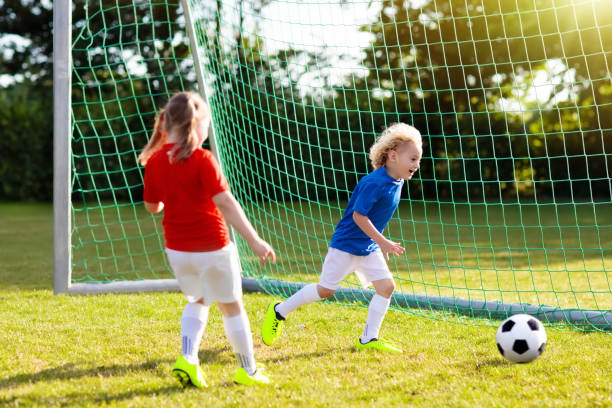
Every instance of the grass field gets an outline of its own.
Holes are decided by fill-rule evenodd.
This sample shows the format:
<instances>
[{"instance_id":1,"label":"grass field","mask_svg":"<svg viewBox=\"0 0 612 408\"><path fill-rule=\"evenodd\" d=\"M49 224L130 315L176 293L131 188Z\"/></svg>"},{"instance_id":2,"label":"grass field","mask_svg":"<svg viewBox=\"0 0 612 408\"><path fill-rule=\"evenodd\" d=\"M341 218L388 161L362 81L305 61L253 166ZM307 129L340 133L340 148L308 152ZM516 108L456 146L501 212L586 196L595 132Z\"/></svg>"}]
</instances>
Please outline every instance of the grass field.
<instances>
[{"instance_id":1,"label":"grass field","mask_svg":"<svg viewBox=\"0 0 612 408\"><path fill-rule=\"evenodd\" d=\"M231 379L236 365L225 337L219 312L213 308L199 356L212 386L208 390L180 389L168 372L180 349L179 319L184 301L179 293L84 296L53 296L52 291L52 209L50 205L20 204L0 204L0 405L5 406L262 406L424 406L481 407L612 406L612 335L548 328L548 345L542 357L529 365L509 365L497 352L494 340L495 328L417 317L407 313L389 312L382 329L383 336L393 339L407 351L399 357L353 351L352 345L361 331L366 311L362 308L341 307L323 303L308 306L295 312L287 323L285 334L272 349L261 344L259 329L265 307L273 298L262 294L245 294L245 303L254 331L256 357L267 366L275 384L269 387L246 388L233 385Z\"/></svg>"}]
</instances>

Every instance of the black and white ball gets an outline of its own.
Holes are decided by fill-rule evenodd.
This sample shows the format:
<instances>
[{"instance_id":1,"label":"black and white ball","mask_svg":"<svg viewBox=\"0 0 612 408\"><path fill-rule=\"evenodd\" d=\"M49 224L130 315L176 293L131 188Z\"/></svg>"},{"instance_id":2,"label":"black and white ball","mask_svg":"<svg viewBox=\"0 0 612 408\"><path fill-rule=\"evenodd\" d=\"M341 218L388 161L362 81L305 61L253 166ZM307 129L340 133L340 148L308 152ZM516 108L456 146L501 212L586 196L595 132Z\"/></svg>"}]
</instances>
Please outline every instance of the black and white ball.
<instances>
[{"instance_id":1,"label":"black and white ball","mask_svg":"<svg viewBox=\"0 0 612 408\"><path fill-rule=\"evenodd\" d=\"M541 322L534 317L526 314L518 314L512 316L504 321L498 328L496 336L497 346L502 356L511 361L517 363L525 363L530 362L538 358L543 352L546 344L547 338L545 330Z\"/></svg>"}]
</instances>

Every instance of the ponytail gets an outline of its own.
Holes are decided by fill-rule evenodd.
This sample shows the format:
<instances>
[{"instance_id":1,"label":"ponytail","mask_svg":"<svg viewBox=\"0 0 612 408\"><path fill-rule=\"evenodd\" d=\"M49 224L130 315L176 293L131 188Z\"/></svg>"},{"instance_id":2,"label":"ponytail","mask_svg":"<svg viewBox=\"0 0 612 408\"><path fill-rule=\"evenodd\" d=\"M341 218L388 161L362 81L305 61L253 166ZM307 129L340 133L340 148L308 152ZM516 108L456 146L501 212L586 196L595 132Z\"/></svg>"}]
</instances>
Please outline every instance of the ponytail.
<instances>
[{"instance_id":1,"label":"ponytail","mask_svg":"<svg viewBox=\"0 0 612 408\"><path fill-rule=\"evenodd\" d=\"M161 127L164 126L164 121L165 113L163 108L156 117L155 122L153 133L149 141L142 151L138 157L138 162L143 166L145 166L149 158L165 144L167 140L167 132Z\"/></svg>"},{"instance_id":2,"label":"ponytail","mask_svg":"<svg viewBox=\"0 0 612 408\"><path fill-rule=\"evenodd\" d=\"M171 151L169 156L172 163L174 161L179 162L185 160L198 148L198 143L196 131L197 122L202 119L198 114L198 110L193 100L190 98L187 102L185 109L185 117L186 119L184 123L176 125L177 131L183 136L176 144Z\"/></svg>"}]
</instances>

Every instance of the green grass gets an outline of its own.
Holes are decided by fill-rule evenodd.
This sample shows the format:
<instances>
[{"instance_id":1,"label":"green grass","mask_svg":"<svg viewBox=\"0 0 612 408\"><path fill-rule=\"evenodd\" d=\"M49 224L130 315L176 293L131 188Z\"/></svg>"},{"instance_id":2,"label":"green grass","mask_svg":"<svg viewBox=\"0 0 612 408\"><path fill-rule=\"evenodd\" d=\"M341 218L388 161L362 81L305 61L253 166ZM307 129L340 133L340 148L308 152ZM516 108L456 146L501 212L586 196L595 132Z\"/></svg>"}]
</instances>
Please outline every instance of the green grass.
<instances>
[{"instance_id":1,"label":"green grass","mask_svg":"<svg viewBox=\"0 0 612 408\"><path fill-rule=\"evenodd\" d=\"M245 294L245 303L254 331L256 358L267 366L276 384L266 388L235 387L231 381L236 365L225 336L219 312L213 308L199 355L212 385L208 390L180 389L170 375L170 369L180 350L179 320L184 301L179 293L83 296L53 296L52 289L52 209L46 205L0 203L0 405L13 406L279 406L450 406L454 407L577 406L612 406L611 359L612 335L603 333L582 333L574 330L548 329L549 342L545 354L532 364L512 366L499 356L494 341L495 328L419 317L407 313L389 312L381 334L393 339L407 351L399 356L354 352L352 345L361 332L366 310L358 307L344 307L321 303L302 308L292 315L276 347L264 347L259 337L259 328L266 304L273 298L262 294Z\"/></svg>"}]
</instances>

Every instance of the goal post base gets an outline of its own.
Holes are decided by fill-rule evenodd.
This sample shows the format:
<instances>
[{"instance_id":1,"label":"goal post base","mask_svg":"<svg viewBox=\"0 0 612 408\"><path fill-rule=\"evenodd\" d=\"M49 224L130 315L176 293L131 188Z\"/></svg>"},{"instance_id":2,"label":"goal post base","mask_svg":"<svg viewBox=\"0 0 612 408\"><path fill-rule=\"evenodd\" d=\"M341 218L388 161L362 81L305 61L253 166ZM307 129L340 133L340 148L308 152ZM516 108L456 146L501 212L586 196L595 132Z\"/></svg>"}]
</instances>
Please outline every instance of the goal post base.
<instances>
[{"instance_id":1,"label":"goal post base","mask_svg":"<svg viewBox=\"0 0 612 408\"><path fill-rule=\"evenodd\" d=\"M612 313L606 312L583 310L563 309L550 306L540 306L524 303L506 303L498 301L487 301L419 294L412 294L397 292L392 295L391 305L406 308L439 311L448 311L463 315L496 319L504 319L514 314L522 313L531 315L545 322L565 322L580 326L587 326L601 330L612 331ZM265 291L270 292L279 291L287 296L296 292L307 283L290 282L272 279L259 279L243 278L243 288L247 288L251 291ZM342 302L369 302L375 292L374 290L342 287L338 289L331 299Z\"/></svg>"},{"instance_id":2,"label":"goal post base","mask_svg":"<svg viewBox=\"0 0 612 408\"><path fill-rule=\"evenodd\" d=\"M601 330L612 331L612 313L584 310L561 309L550 306L540 306L523 303L506 303L498 301L487 301L397 292L392 295L391 305L397 307L438 311L447 311L459 314L494 319L503 319L514 314L523 313L531 315L545 322L565 322L580 326L588 326ZM176 279L155 279L157 280L120 281L105 283L79 283L71 284L64 293L76 295L85 295L111 293L176 292L180 290ZM258 279L242 277L242 285L244 292L261 292L272 293L279 292L288 297L296 292L309 283L299 282L292 282L266 278ZM340 302L354 303L359 302L368 303L374 294L374 290L340 287L331 299Z\"/></svg>"}]
</instances>

